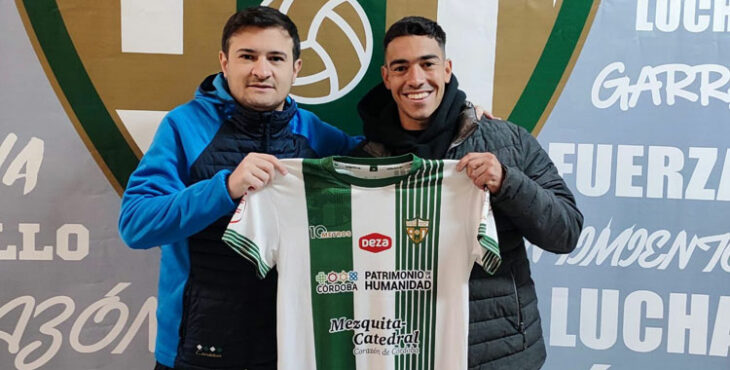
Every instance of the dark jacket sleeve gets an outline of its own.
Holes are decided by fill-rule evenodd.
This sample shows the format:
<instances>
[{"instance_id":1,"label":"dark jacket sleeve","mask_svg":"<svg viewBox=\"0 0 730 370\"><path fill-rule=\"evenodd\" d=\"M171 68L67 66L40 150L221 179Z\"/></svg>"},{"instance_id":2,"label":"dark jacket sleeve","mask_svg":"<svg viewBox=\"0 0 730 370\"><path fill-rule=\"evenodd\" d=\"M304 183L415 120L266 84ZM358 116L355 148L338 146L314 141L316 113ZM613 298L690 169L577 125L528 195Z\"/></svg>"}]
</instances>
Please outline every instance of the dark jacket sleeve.
<instances>
[{"instance_id":1,"label":"dark jacket sleeve","mask_svg":"<svg viewBox=\"0 0 730 370\"><path fill-rule=\"evenodd\" d=\"M521 233L532 243L548 251L556 253L570 253L576 246L583 225L583 216L577 207L573 195L559 175L555 166L535 138L522 128L516 127L520 152L520 168L504 166L505 173L502 186L497 194L492 194L492 206L511 220Z\"/></svg>"}]
</instances>

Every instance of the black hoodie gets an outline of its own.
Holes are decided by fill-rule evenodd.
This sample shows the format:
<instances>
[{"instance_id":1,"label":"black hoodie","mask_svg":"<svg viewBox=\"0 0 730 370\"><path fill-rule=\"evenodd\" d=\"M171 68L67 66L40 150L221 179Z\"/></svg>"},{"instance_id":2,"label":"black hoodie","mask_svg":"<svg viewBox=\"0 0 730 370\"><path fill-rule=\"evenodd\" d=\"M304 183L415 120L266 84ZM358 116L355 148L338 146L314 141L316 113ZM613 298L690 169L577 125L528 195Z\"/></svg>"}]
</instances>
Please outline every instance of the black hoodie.
<instances>
[{"instance_id":1,"label":"black hoodie","mask_svg":"<svg viewBox=\"0 0 730 370\"><path fill-rule=\"evenodd\" d=\"M451 142L458 130L458 118L466 99L465 93L458 89L458 83L456 77L452 74L450 83L446 84L443 98L439 106L432 116L426 129L419 135L415 136L409 133L401 126L396 103L393 98L390 91L386 89L383 83L370 90L358 104L358 111L364 123L363 130L367 140L381 143L391 150L393 155L412 153L422 158L431 159L443 159Z\"/></svg>"}]
</instances>

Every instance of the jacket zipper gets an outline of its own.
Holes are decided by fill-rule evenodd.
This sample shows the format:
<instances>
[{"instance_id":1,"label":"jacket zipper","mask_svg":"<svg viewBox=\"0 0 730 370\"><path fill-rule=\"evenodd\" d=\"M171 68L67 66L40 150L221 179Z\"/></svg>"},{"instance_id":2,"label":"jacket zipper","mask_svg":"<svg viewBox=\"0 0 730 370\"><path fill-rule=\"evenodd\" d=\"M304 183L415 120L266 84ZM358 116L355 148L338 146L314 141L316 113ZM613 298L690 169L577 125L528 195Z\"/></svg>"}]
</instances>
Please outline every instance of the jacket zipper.
<instances>
[{"instance_id":1,"label":"jacket zipper","mask_svg":"<svg viewBox=\"0 0 730 370\"><path fill-rule=\"evenodd\" d=\"M270 147L269 149L270 143L270 122L264 122L264 144L263 142L264 147L262 152L265 153L269 153L270 151Z\"/></svg>"},{"instance_id":2,"label":"jacket zipper","mask_svg":"<svg viewBox=\"0 0 730 370\"><path fill-rule=\"evenodd\" d=\"M526 330L521 311L521 305L516 283L516 280L513 272L511 270L509 275L511 275L517 308L518 331L522 336L522 349L525 350L526 348Z\"/></svg>"}]
</instances>

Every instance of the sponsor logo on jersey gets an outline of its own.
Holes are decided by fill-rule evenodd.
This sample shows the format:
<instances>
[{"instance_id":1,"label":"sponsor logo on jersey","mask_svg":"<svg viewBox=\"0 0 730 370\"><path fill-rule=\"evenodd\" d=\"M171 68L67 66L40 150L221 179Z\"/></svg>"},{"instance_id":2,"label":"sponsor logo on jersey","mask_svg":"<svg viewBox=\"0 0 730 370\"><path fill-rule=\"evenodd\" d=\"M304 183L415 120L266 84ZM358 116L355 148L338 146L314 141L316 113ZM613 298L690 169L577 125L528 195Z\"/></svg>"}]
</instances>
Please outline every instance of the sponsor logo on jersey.
<instances>
[{"instance_id":1,"label":"sponsor logo on jersey","mask_svg":"<svg viewBox=\"0 0 730 370\"><path fill-rule=\"evenodd\" d=\"M429 230L429 220L422 219L418 218L413 218L415 219L405 220L407 234L413 243L417 244L422 242L426 236Z\"/></svg>"},{"instance_id":2,"label":"sponsor logo on jersey","mask_svg":"<svg viewBox=\"0 0 730 370\"><path fill-rule=\"evenodd\" d=\"M238 206L234 212L233 216L230 222L230 224L234 224L240 222L241 220L246 207L246 199L247 193L244 193L240 202Z\"/></svg>"},{"instance_id":3,"label":"sponsor logo on jersey","mask_svg":"<svg viewBox=\"0 0 730 370\"><path fill-rule=\"evenodd\" d=\"M315 276L315 280L317 284L315 289L318 294L331 294L358 291L356 282L358 279L358 275L357 271L345 271L343 270L339 272L331 271L327 273L320 271Z\"/></svg>"},{"instance_id":4,"label":"sponsor logo on jersey","mask_svg":"<svg viewBox=\"0 0 730 370\"><path fill-rule=\"evenodd\" d=\"M400 270L396 271L365 271L364 277L365 290L392 291L407 291L418 290L422 291L431 290L432 286L432 271L428 270Z\"/></svg>"},{"instance_id":5,"label":"sponsor logo on jersey","mask_svg":"<svg viewBox=\"0 0 730 370\"><path fill-rule=\"evenodd\" d=\"M390 249L392 245L392 241L391 237L378 233L371 233L364 236L360 237L358 244L360 249L373 253L378 253Z\"/></svg>"},{"instance_id":6,"label":"sponsor logo on jersey","mask_svg":"<svg viewBox=\"0 0 730 370\"><path fill-rule=\"evenodd\" d=\"M352 237L352 233L350 230L336 231L330 231L323 225L313 225L309 227L310 239L320 239L343 238L348 238Z\"/></svg>"},{"instance_id":7,"label":"sponsor logo on jersey","mask_svg":"<svg viewBox=\"0 0 730 370\"><path fill-rule=\"evenodd\" d=\"M330 318L330 324L329 333L336 333L346 331L353 331L352 341L354 345L368 345L406 347L411 348L413 347L418 348L420 341L420 330L407 331L406 321L398 318L389 318L384 316L378 319L350 319L346 317ZM373 351L369 354L379 353L381 352Z\"/></svg>"}]
</instances>

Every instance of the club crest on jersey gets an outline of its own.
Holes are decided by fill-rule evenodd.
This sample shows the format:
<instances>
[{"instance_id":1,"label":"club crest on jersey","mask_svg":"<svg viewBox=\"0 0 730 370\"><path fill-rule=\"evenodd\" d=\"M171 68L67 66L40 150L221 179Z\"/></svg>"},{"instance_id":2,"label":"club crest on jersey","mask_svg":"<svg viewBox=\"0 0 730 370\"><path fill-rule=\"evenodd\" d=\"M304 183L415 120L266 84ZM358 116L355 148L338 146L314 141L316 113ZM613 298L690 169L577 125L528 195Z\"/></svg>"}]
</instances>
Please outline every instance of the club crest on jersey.
<instances>
[{"instance_id":1,"label":"club crest on jersey","mask_svg":"<svg viewBox=\"0 0 730 370\"><path fill-rule=\"evenodd\" d=\"M405 221L407 233L412 242L417 244L422 242L426 236L429 230L430 221L428 220L417 218L412 219Z\"/></svg>"}]
</instances>

